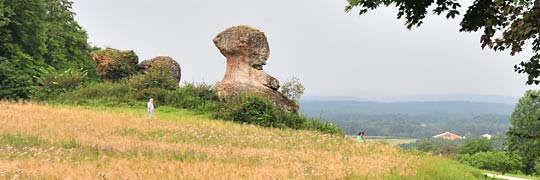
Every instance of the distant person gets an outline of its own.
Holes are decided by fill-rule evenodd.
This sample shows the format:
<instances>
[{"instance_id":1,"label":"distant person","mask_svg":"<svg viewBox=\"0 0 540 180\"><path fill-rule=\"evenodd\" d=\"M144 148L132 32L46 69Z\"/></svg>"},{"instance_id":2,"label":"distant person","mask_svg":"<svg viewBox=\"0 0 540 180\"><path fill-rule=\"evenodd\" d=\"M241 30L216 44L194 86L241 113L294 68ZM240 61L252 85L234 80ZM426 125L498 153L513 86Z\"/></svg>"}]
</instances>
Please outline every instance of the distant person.
<instances>
[{"instance_id":1,"label":"distant person","mask_svg":"<svg viewBox=\"0 0 540 180\"><path fill-rule=\"evenodd\" d=\"M364 134L365 136L364 131L363 133L362 131L358 133L357 138L358 141L365 142Z\"/></svg>"},{"instance_id":2,"label":"distant person","mask_svg":"<svg viewBox=\"0 0 540 180\"><path fill-rule=\"evenodd\" d=\"M152 117L154 109L154 103L153 105L154 99L152 98L150 98L148 103L147 104L147 109L149 117L148 117L150 121L152 118Z\"/></svg>"}]
</instances>

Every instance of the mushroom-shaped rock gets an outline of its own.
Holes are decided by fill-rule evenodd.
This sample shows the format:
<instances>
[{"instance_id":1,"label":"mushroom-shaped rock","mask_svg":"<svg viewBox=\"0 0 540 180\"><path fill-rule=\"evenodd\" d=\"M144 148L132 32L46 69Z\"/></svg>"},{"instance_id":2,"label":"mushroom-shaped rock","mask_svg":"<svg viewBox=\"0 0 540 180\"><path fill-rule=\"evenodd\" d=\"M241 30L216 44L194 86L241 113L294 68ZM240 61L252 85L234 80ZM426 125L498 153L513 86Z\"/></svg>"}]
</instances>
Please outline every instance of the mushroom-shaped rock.
<instances>
[{"instance_id":1,"label":"mushroom-shaped rock","mask_svg":"<svg viewBox=\"0 0 540 180\"><path fill-rule=\"evenodd\" d=\"M138 65L139 71L144 72L146 72L156 70L162 71L165 70L170 71L171 73L172 78L176 80L177 83L179 83L181 79L181 68L177 61L176 61L170 57L166 56L159 56L152 59L143 61Z\"/></svg>"},{"instance_id":2,"label":"mushroom-shaped rock","mask_svg":"<svg viewBox=\"0 0 540 180\"><path fill-rule=\"evenodd\" d=\"M216 46L227 59L227 67L225 75L222 81L218 82L215 87L222 99L226 99L244 93L253 93L266 96L274 103L283 109L293 112L297 112L298 105L285 97L277 91L280 85L278 80L262 71L264 66L269 56L269 46L265 34L259 30L246 26L235 26L227 29L216 36L213 41Z\"/></svg>"},{"instance_id":3,"label":"mushroom-shaped rock","mask_svg":"<svg viewBox=\"0 0 540 180\"><path fill-rule=\"evenodd\" d=\"M122 51L112 48L108 48L104 50L99 50L91 53L92 58L96 64L96 70L101 79L105 81L117 81L123 78L128 77L133 74L136 73L138 60L138 56L132 51Z\"/></svg>"}]
</instances>

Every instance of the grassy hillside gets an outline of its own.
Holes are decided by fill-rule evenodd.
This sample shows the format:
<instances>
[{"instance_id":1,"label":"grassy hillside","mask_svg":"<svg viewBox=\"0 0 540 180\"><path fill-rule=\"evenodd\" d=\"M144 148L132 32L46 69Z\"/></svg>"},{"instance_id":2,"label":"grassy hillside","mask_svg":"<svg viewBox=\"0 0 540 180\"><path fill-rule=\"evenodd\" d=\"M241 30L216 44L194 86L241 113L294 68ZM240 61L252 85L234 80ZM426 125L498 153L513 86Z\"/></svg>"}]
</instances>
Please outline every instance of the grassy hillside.
<instances>
[{"instance_id":1,"label":"grassy hillside","mask_svg":"<svg viewBox=\"0 0 540 180\"><path fill-rule=\"evenodd\" d=\"M481 172L440 157L407 153L389 145L374 143L362 144L351 139L308 131L297 131L286 129L274 129L207 119L201 116L196 116L186 111L167 108L158 108L155 119L149 123L143 109L123 108L99 108L41 105L33 103L18 103L0 102L0 178L5 179L17 178L22 179L214 179L380 179L478 179L482 177Z\"/></svg>"}]
</instances>

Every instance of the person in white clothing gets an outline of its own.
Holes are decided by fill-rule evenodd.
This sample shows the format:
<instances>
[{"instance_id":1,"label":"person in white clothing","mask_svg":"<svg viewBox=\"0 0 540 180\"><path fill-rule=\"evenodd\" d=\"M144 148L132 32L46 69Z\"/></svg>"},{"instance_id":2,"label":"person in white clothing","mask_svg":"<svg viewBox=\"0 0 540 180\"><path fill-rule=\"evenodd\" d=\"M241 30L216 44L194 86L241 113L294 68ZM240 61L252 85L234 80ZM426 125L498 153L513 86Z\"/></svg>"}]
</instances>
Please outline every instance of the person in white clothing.
<instances>
[{"instance_id":1,"label":"person in white clothing","mask_svg":"<svg viewBox=\"0 0 540 180\"><path fill-rule=\"evenodd\" d=\"M154 99L152 98L150 98L148 103L147 104L147 109L149 116L149 120L153 119L152 118L153 113L154 109L154 107L153 103Z\"/></svg>"}]
</instances>

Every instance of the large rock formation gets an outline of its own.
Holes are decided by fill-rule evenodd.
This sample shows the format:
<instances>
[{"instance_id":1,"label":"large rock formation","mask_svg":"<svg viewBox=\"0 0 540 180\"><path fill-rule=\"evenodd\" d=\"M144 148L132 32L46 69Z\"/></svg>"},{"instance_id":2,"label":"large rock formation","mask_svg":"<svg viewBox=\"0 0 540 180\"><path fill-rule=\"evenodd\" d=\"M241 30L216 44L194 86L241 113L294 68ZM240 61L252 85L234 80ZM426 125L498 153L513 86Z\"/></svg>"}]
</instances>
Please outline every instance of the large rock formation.
<instances>
[{"instance_id":1,"label":"large rock formation","mask_svg":"<svg viewBox=\"0 0 540 180\"><path fill-rule=\"evenodd\" d=\"M99 50L92 53L92 58L96 64L96 70L101 79L105 81L117 81L123 78L128 77L135 73L137 69L138 57L133 51L122 51L112 48L108 48L104 50Z\"/></svg>"},{"instance_id":2,"label":"large rock formation","mask_svg":"<svg viewBox=\"0 0 540 180\"><path fill-rule=\"evenodd\" d=\"M170 57L166 56L159 56L152 59L143 61L138 65L139 71L144 72L146 72L156 70L162 71L163 70L167 70L171 72L171 76L175 79L177 83L179 83L181 79L181 68L177 61L176 61Z\"/></svg>"},{"instance_id":3,"label":"large rock formation","mask_svg":"<svg viewBox=\"0 0 540 180\"><path fill-rule=\"evenodd\" d=\"M222 81L217 83L215 87L221 98L229 98L244 93L253 93L263 95L269 98L273 103L286 110L297 113L298 105L285 97L277 91L280 85L278 80L262 71L263 67L266 63L269 56L269 46L265 34L259 30L246 26L235 26L227 29L216 36L213 41L216 46L227 59L227 67L225 75Z\"/></svg>"}]
</instances>

